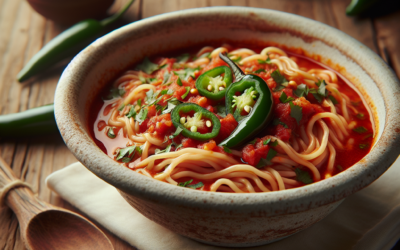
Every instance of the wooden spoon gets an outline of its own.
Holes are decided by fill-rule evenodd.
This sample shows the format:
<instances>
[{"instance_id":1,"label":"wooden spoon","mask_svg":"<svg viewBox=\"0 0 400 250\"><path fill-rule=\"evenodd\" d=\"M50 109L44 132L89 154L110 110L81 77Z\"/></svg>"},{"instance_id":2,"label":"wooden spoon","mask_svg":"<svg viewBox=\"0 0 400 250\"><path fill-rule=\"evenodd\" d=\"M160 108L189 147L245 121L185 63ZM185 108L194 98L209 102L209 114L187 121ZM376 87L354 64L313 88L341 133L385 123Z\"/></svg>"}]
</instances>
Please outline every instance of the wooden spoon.
<instances>
[{"instance_id":1,"label":"wooden spoon","mask_svg":"<svg viewBox=\"0 0 400 250\"><path fill-rule=\"evenodd\" d=\"M19 222L22 237L27 248L33 250L39 250L55 249L66 250L87 249L106 250L114 249L110 241L103 232L92 223L83 217L70 211L60 208L51 205L38 199L28 187L18 186L9 191L4 202L15 212ZM0 156L0 188L2 188L14 180L18 180L14 173L4 160Z\"/></svg>"}]
</instances>

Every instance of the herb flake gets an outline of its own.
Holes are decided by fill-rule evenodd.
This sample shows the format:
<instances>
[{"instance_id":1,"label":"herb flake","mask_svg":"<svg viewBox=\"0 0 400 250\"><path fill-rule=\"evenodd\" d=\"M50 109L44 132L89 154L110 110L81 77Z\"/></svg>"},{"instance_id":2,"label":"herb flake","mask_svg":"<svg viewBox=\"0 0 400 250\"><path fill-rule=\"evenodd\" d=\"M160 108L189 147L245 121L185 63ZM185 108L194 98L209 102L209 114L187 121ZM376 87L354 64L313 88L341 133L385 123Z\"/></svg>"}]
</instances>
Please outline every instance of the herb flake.
<instances>
[{"instance_id":1,"label":"herb flake","mask_svg":"<svg viewBox=\"0 0 400 250\"><path fill-rule=\"evenodd\" d=\"M151 62L147 56L141 63L136 66L136 69L140 70L146 73L147 74L151 74L155 71L159 69L159 66L156 64Z\"/></svg>"},{"instance_id":2,"label":"herb flake","mask_svg":"<svg viewBox=\"0 0 400 250\"><path fill-rule=\"evenodd\" d=\"M309 184L313 183L313 180L308 172L300 169L301 168L296 168L295 170L296 176L296 180L297 180L305 184Z\"/></svg>"},{"instance_id":3,"label":"herb flake","mask_svg":"<svg viewBox=\"0 0 400 250\"><path fill-rule=\"evenodd\" d=\"M186 91L181 97L183 99L185 99L189 93L190 91L190 87L186 86L188 87L185 87Z\"/></svg>"},{"instance_id":4,"label":"herb flake","mask_svg":"<svg viewBox=\"0 0 400 250\"><path fill-rule=\"evenodd\" d=\"M364 128L366 127L360 126L355 128L354 127L353 131L358 133L361 134L369 131L367 130L369 129Z\"/></svg>"},{"instance_id":5,"label":"herb flake","mask_svg":"<svg viewBox=\"0 0 400 250\"><path fill-rule=\"evenodd\" d=\"M302 107L297 105L293 104L293 102L289 102L290 107L291 109L290 116L296 119L297 123L298 124L299 124L302 118Z\"/></svg>"}]
</instances>

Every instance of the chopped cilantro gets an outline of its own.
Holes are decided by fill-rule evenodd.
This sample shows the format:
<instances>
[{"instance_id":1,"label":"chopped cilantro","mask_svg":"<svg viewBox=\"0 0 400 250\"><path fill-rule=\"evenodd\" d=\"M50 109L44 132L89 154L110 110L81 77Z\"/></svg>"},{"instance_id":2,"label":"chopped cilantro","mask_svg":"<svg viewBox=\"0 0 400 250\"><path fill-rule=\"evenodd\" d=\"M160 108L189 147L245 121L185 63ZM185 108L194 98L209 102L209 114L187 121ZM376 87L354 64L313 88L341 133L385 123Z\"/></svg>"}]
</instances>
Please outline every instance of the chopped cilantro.
<instances>
[{"instance_id":1,"label":"chopped cilantro","mask_svg":"<svg viewBox=\"0 0 400 250\"><path fill-rule=\"evenodd\" d=\"M363 137L362 139L364 140L368 138L373 137L373 136L372 132L371 134L369 134Z\"/></svg>"},{"instance_id":2,"label":"chopped cilantro","mask_svg":"<svg viewBox=\"0 0 400 250\"><path fill-rule=\"evenodd\" d=\"M131 161L131 158L127 157L123 157L121 161L125 163L127 163Z\"/></svg>"},{"instance_id":3,"label":"chopped cilantro","mask_svg":"<svg viewBox=\"0 0 400 250\"><path fill-rule=\"evenodd\" d=\"M360 102L360 101L357 102L351 101L351 104L354 106L359 106Z\"/></svg>"},{"instance_id":4,"label":"chopped cilantro","mask_svg":"<svg viewBox=\"0 0 400 250\"><path fill-rule=\"evenodd\" d=\"M339 171L343 171L343 167L341 165L337 165L336 167Z\"/></svg>"},{"instance_id":5,"label":"chopped cilantro","mask_svg":"<svg viewBox=\"0 0 400 250\"><path fill-rule=\"evenodd\" d=\"M185 53L181 55L176 58L178 63L184 63L188 61L190 57L191 56L187 53Z\"/></svg>"},{"instance_id":6,"label":"chopped cilantro","mask_svg":"<svg viewBox=\"0 0 400 250\"><path fill-rule=\"evenodd\" d=\"M287 88L288 83L287 79L278 71L280 70L276 70L271 73L271 76L277 84L277 85L274 90L275 92L284 89L286 86Z\"/></svg>"},{"instance_id":7,"label":"chopped cilantro","mask_svg":"<svg viewBox=\"0 0 400 250\"><path fill-rule=\"evenodd\" d=\"M230 154L231 152L231 151L228 147L224 146L223 145L223 149L225 152Z\"/></svg>"},{"instance_id":8,"label":"chopped cilantro","mask_svg":"<svg viewBox=\"0 0 400 250\"><path fill-rule=\"evenodd\" d=\"M180 97L183 99L185 99L189 93L190 89L191 88L187 86L186 88L185 86L186 92Z\"/></svg>"},{"instance_id":9,"label":"chopped cilantro","mask_svg":"<svg viewBox=\"0 0 400 250\"><path fill-rule=\"evenodd\" d=\"M137 101L137 105L142 106L142 99L138 99Z\"/></svg>"},{"instance_id":10,"label":"chopped cilantro","mask_svg":"<svg viewBox=\"0 0 400 250\"><path fill-rule=\"evenodd\" d=\"M178 127L175 132L175 133L169 136L169 139L172 139L179 135L183 130L181 127Z\"/></svg>"},{"instance_id":11,"label":"chopped cilantro","mask_svg":"<svg viewBox=\"0 0 400 250\"><path fill-rule=\"evenodd\" d=\"M283 122L278 119L274 119L273 122L273 124L274 126L281 125L285 128L288 128L288 126Z\"/></svg>"},{"instance_id":12,"label":"chopped cilantro","mask_svg":"<svg viewBox=\"0 0 400 250\"><path fill-rule=\"evenodd\" d=\"M111 88L113 89L110 89L110 93L104 98L102 99L106 100L109 100L115 98L121 97L127 92L123 89L115 88Z\"/></svg>"},{"instance_id":13,"label":"chopped cilantro","mask_svg":"<svg viewBox=\"0 0 400 250\"><path fill-rule=\"evenodd\" d=\"M124 148L120 149L116 159L117 160L123 159L124 157L129 159L128 163L131 159L132 159L133 155L131 156L135 151L136 150L136 146L134 145L135 146L131 146ZM128 157L125 157L126 156Z\"/></svg>"},{"instance_id":14,"label":"chopped cilantro","mask_svg":"<svg viewBox=\"0 0 400 250\"><path fill-rule=\"evenodd\" d=\"M171 102L168 102L168 106L167 107L162 113L162 114L166 114L172 112L172 110L177 106Z\"/></svg>"},{"instance_id":15,"label":"chopped cilantro","mask_svg":"<svg viewBox=\"0 0 400 250\"><path fill-rule=\"evenodd\" d=\"M309 184L313 183L313 181L310 175L307 171L301 170L300 168L296 168L295 171L296 175L296 179L301 182L305 184Z\"/></svg>"},{"instance_id":16,"label":"chopped cilantro","mask_svg":"<svg viewBox=\"0 0 400 250\"><path fill-rule=\"evenodd\" d=\"M271 138L266 139L268 140L263 141L263 145L268 145L270 143L271 139Z\"/></svg>"},{"instance_id":17,"label":"chopped cilantro","mask_svg":"<svg viewBox=\"0 0 400 250\"><path fill-rule=\"evenodd\" d=\"M124 109L125 105L123 102L118 108L119 111L122 111Z\"/></svg>"},{"instance_id":18,"label":"chopped cilantro","mask_svg":"<svg viewBox=\"0 0 400 250\"><path fill-rule=\"evenodd\" d=\"M156 108L156 110L157 112L162 111L163 111L165 107L161 105L157 104L155 104Z\"/></svg>"},{"instance_id":19,"label":"chopped cilantro","mask_svg":"<svg viewBox=\"0 0 400 250\"><path fill-rule=\"evenodd\" d=\"M180 78L181 77L178 77L177 82L177 83L179 86L183 86L182 82Z\"/></svg>"},{"instance_id":20,"label":"chopped cilantro","mask_svg":"<svg viewBox=\"0 0 400 250\"><path fill-rule=\"evenodd\" d=\"M259 162L256 166L256 168L262 168L267 165L272 165L272 164L271 160L277 155L277 151L273 150L275 149L270 148L265 159L263 158L261 158Z\"/></svg>"},{"instance_id":21,"label":"chopped cilantro","mask_svg":"<svg viewBox=\"0 0 400 250\"><path fill-rule=\"evenodd\" d=\"M156 95L154 93L153 89L150 89L150 90L146 92L146 98L147 96L146 100L147 104L154 102L155 98L156 100Z\"/></svg>"},{"instance_id":22,"label":"chopped cilantro","mask_svg":"<svg viewBox=\"0 0 400 250\"><path fill-rule=\"evenodd\" d=\"M162 84L166 84L169 80L171 76L171 74L167 71L166 70L163 76L163 80Z\"/></svg>"},{"instance_id":23,"label":"chopped cilantro","mask_svg":"<svg viewBox=\"0 0 400 250\"><path fill-rule=\"evenodd\" d=\"M116 136L114 132L114 131L113 127L109 127L107 134L109 138L110 138L114 139Z\"/></svg>"},{"instance_id":24,"label":"chopped cilantro","mask_svg":"<svg viewBox=\"0 0 400 250\"><path fill-rule=\"evenodd\" d=\"M134 106L131 106L130 110L129 110L128 114L125 115L129 118L135 118L136 114L136 112L134 108Z\"/></svg>"},{"instance_id":25,"label":"chopped cilantro","mask_svg":"<svg viewBox=\"0 0 400 250\"><path fill-rule=\"evenodd\" d=\"M184 146L181 144L180 144L176 146L175 151L176 151L180 148Z\"/></svg>"},{"instance_id":26,"label":"chopped cilantro","mask_svg":"<svg viewBox=\"0 0 400 250\"><path fill-rule=\"evenodd\" d=\"M135 120L139 122L139 124L142 124L145 119L147 118L148 110L149 109L142 108L136 116Z\"/></svg>"},{"instance_id":27,"label":"chopped cilantro","mask_svg":"<svg viewBox=\"0 0 400 250\"><path fill-rule=\"evenodd\" d=\"M177 71L173 71L174 74L178 76L182 79L186 81L191 77L194 79L194 72L200 69L199 67L195 68L188 68Z\"/></svg>"},{"instance_id":28,"label":"chopped cilantro","mask_svg":"<svg viewBox=\"0 0 400 250\"><path fill-rule=\"evenodd\" d=\"M324 97L318 94L318 90L316 89L310 89L309 92L310 93L313 95L316 100L320 103L323 101Z\"/></svg>"},{"instance_id":29,"label":"chopped cilantro","mask_svg":"<svg viewBox=\"0 0 400 250\"><path fill-rule=\"evenodd\" d=\"M269 149L266 159L268 162L271 162L272 158L273 158L277 155L277 151L275 151L275 150L271 148L272 149ZM269 163L268 165L270 165Z\"/></svg>"},{"instance_id":30,"label":"chopped cilantro","mask_svg":"<svg viewBox=\"0 0 400 250\"><path fill-rule=\"evenodd\" d=\"M364 133L368 131L368 129L364 128L366 127L360 126L358 127L353 129L354 132L356 132L360 134Z\"/></svg>"},{"instance_id":31,"label":"chopped cilantro","mask_svg":"<svg viewBox=\"0 0 400 250\"><path fill-rule=\"evenodd\" d=\"M268 163L266 159L262 158L261 158L257 165L255 167L259 169L264 167L268 165Z\"/></svg>"},{"instance_id":32,"label":"chopped cilantro","mask_svg":"<svg viewBox=\"0 0 400 250\"><path fill-rule=\"evenodd\" d=\"M161 96L167 94L169 90L170 89L165 89L161 91L159 95Z\"/></svg>"},{"instance_id":33,"label":"chopped cilantro","mask_svg":"<svg viewBox=\"0 0 400 250\"><path fill-rule=\"evenodd\" d=\"M170 144L163 150L157 149L155 150L155 154L159 154L166 153L170 152L172 144Z\"/></svg>"},{"instance_id":34,"label":"chopped cilantro","mask_svg":"<svg viewBox=\"0 0 400 250\"><path fill-rule=\"evenodd\" d=\"M256 143L257 139L254 139L248 143L254 145Z\"/></svg>"},{"instance_id":35,"label":"chopped cilantro","mask_svg":"<svg viewBox=\"0 0 400 250\"><path fill-rule=\"evenodd\" d=\"M363 113L359 113L355 116L360 119L364 119L365 115Z\"/></svg>"},{"instance_id":36,"label":"chopped cilantro","mask_svg":"<svg viewBox=\"0 0 400 250\"><path fill-rule=\"evenodd\" d=\"M297 123L299 124L302 118L302 107L297 105L293 104L293 102L289 102L289 104L291 108L290 116L296 119Z\"/></svg>"},{"instance_id":37,"label":"chopped cilantro","mask_svg":"<svg viewBox=\"0 0 400 250\"><path fill-rule=\"evenodd\" d=\"M253 73L257 73L258 74L262 72L266 72L265 69L259 69L257 70Z\"/></svg>"},{"instance_id":38,"label":"chopped cilantro","mask_svg":"<svg viewBox=\"0 0 400 250\"><path fill-rule=\"evenodd\" d=\"M299 86L298 84L296 91L295 89L294 94L300 98L300 97L307 96L309 92L309 90L308 86L304 84L300 84Z\"/></svg>"},{"instance_id":39,"label":"chopped cilantro","mask_svg":"<svg viewBox=\"0 0 400 250\"><path fill-rule=\"evenodd\" d=\"M271 60L269 56L269 52L267 55L266 63L269 64L271 64Z\"/></svg>"},{"instance_id":40,"label":"chopped cilantro","mask_svg":"<svg viewBox=\"0 0 400 250\"><path fill-rule=\"evenodd\" d=\"M153 63L146 57L141 63L136 66L136 69L140 70L146 73L147 74L151 74L155 71L159 69L159 67L158 65Z\"/></svg>"},{"instance_id":41,"label":"chopped cilantro","mask_svg":"<svg viewBox=\"0 0 400 250\"><path fill-rule=\"evenodd\" d=\"M190 180L185 182L182 182L178 183L178 186L185 187L193 181L193 179Z\"/></svg>"},{"instance_id":42,"label":"chopped cilantro","mask_svg":"<svg viewBox=\"0 0 400 250\"><path fill-rule=\"evenodd\" d=\"M338 104L338 102L334 96L330 95L328 96L330 100L331 100L334 105Z\"/></svg>"},{"instance_id":43,"label":"chopped cilantro","mask_svg":"<svg viewBox=\"0 0 400 250\"><path fill-rule=\"evenodd\" d=\"M278 146L278 144L279 144L277 140L276 140L272 142L271 145L271 146L276 147L274 146Z\"/></svg>"},{"instance_id":44,"label":"chopped cilantro","mask_svg":"<svg viewBox=\"0 0 400 250\"><path fill-rule=\"evenodd\" d=\"M294 100L294 98L292 97L288 97L286 93L283 91L282 92L280 98L279 98L282 103L287 103Z\"/></svg>"},{"instance_id":45,"label":"chopped cilantro","mask_svg":"<svg viewBox=\"0 0 400 250\"><path fill-rule=\"evenodd\" d=\"M324 97L327 97L328 95L328 90L326 89L326 85L327 85L325 81L326 80L321 80L323 81L319 81L317 85L319 86L318 90L317 91L318 94Z\"/></svg>"},{"instance_id":46,"label":"chopped cilantro","mask_svg":"<svg viewBox=\"0 0 400 250\"><path fill-rule=\"evenodd\" d=\"M204 186L205 185L201 182L196 183L198 184L187 185L187 187L194 189L200 188Z\"/></svg>"},{"instance_id":47,"label":"chopped cilantro","mask_svg":"<svg viewBox=\"0 0 400 250\"><path fill-rule=\"evenodd\" d=\"M365 149L369 147L369 144L367 143L363 144L359 144L359 148L361 149Z\"/></svg>"}]
</instances>

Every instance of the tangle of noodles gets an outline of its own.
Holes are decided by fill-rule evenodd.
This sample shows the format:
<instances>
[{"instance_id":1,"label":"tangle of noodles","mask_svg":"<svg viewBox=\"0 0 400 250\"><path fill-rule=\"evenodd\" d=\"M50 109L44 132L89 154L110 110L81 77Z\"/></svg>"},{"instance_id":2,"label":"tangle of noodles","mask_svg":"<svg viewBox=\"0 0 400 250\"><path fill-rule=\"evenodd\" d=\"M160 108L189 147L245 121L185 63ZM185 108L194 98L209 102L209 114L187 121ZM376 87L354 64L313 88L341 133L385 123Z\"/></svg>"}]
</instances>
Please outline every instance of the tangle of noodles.
<instances>
[{"instance_id":1,"label":"tangle of noodles","mask_svg":"<svg viewBox=\"0 0 400 250\"><path fill-rule=\"evenodd\" d=\"M225 44L218 47L206 46L190 53L182 54L175 57L158 57L146 62L150 70L143 69L143 64L135 69L126 72L113 82L108 96L94 104L96 116L92 118L93 136L100 148L112 158L140 174L175 185L190 187L198 190L243 193L266 192L282 190L301 186L330 177L348 168L367 154L372 146L374 130L370 115L361 98L353 89L344 82L341 76L331 69L304 57L276 47L254 48L235 48ZM196 79L203 73L218 66L227 65L218 57L221 52L227 52L229 57L237 63L246 74L255 74L262 78L273 92L273 121L258 137L241 148L227 149L217 145L233 132L238 123L230 114L226 115L219 110L224 104L224 100L214 102L199 94L195 86ZM219 135L211 140L202 142L175 133L176 129L171 121L170 110L180 102L196 103L217 115L221 122L221 129ZM271 75L274 71L278 72L288 81L280 83ZM293 105L298 107L301 112L300 120L296 120L292 109Z\"/></svg>"}]
</instances>

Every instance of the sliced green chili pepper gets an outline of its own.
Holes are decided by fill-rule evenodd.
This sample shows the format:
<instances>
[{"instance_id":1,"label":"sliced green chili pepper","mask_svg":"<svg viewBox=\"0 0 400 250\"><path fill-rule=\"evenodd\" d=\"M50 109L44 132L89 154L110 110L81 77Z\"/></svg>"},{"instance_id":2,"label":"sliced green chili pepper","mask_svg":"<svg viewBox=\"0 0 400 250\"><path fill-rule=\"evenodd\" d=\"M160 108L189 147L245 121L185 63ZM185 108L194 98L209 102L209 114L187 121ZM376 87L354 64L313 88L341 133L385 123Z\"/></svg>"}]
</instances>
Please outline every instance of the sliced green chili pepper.
<instances>
[{"instance_id":1,"label":"sliced green chili pepper","mask_svg":"<svg viewBox=\"0 0 400 250\"><path fill-rule=\"evenodd\" d=\"M196 83L196 87L198 91L201 95L213 100L220 100L224 98L226 90L232 82L232 73L229 67L225 66L221 66L212 69L204 73L197 79ZM224 74L224 77L222 78L221 74Z\"/></svg>"},{"instance_id":2,"label":"sliced green chili pepper","mask_svg":"<svg viewBox=\"0 0 400 250\"><path fill-rule=\"evenodd\" d=\"M220 130L221 124L218 118L211 112L207 110L196 104L190 103L182 103L175 107L171 114L171 119L175 127L183 129L182 130L181 134L186 137L202 141L206 141L216 137ZM203 128L204 126L211 127L212 125L212 132L203 134L197 132L198 127ZM180 115L191 112L195 112L193 116L187 118Z\"/></svg>"},{"instance_id":3,"label":"sliced green chili pepper","mask_svg":"<svg viewBox=\"0 0 400 250\"><path fill-rule=\"evenodd\" d=\"M225 94L226 112L227 114L232 113L239 124L230 136L220 143L220 146L225 146L229 148L240 146L252 138L259 132L268 125L272 117L273 100L271 91L263 79L255 75L245 75L240 68L225 55L220 53L220 58L226 62L232 69L235 75L236 82L230 85ZM243 93L239 96L235 96L237 92ZM242 111L248 114L246 115L242 115Z\"/></svg>"},{"instance_id":4,"label":"sliced green chili pepper","mask_svg":"<svg viewBox=\"0 0 400 250\"><path fill-rule=\"evenodd\" d=\"M351 2L346 9L346 14L350 16L354 16L359 15L365 12L371 8L374 4L378 2L378 0L352 0Z\"/></svg>"},{"instance_id":5,"label":"sliced green chili pepper","mask_svg":"<svg viewBox=\"0 0 400 250\"><path fill-rule=\"evenodd\" d=\"M41 49L38 53L33 56L30 60L18 74L17 78L20 83L42 71L67 58L76 54L87 46L97 38L105 34L109 25L113 23L121 17L134 1L135 0L131 0L120 12L112 16L101 21L99 21L92 19L88 19L77 23L54 38Z\"/></svg>"},{"instance_id":6,"label":"sliced green chili pepper","mask_svg":"<svg viewBox=\"0 0 400 250\"><path fill-rule=\"evenodd\" d=\"M47 105L31 109L21 112L12 114L2 115L0 117L0 137L13 137L46 134L52 133L58 131L55 120L54 115L54 108L53 104Z\"/></svg>"}]
</instances>

